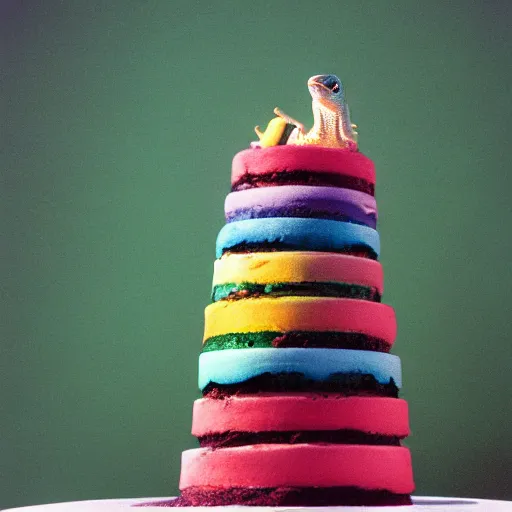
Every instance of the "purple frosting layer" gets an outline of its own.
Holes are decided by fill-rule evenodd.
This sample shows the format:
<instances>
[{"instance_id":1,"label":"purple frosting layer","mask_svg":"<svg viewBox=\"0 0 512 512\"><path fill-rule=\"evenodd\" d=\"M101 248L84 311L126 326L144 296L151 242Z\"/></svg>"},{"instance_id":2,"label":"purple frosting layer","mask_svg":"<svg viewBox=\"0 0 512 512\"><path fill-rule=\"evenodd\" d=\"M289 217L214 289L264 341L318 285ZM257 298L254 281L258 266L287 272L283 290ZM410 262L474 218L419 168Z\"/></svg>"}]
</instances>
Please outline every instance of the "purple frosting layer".
<instances>
[{"instance_id":1,"label":"purple frosting layer","mask_svg":"<svg viewBox=\"0 0 512 512\"><path fill-rule=\"evenodd\" d=\"M230 193L225 200L225 210L226 222L230 222L257 218L284 217L320 218L352 222L365 225L376 229L377 211L375 198L368 194L359 191L335 187L309 186L294 186L285 186L254 188Z\"/></svg>"}]
</instances>

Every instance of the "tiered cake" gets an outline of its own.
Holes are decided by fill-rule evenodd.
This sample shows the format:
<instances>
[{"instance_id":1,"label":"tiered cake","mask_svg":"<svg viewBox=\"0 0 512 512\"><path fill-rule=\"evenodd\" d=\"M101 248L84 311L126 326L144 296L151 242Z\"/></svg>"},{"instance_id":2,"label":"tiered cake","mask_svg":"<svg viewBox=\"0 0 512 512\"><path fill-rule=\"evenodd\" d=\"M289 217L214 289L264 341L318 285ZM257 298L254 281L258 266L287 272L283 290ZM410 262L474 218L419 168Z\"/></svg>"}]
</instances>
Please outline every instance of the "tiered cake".
<instances>
[{"instance_id":1,"label":"tiered cake","mask_svg":"<svg viewBox=\"0 0 512 512\"><path fill-rule=\"evenodd\" d=\"M389 353L396 336L395 310L381 302L384 276L378 259L380 248L376 229L377 211L374 197L375 173L373 162L357 151L357 144L321 146L323 130L342 129L324 122L319 131L320 142L299 131L295 139L272 137L280 145L247 149L234 156L232 172L232 190L225 202L226 222L217 240L212 302L206 309L204 344L199 361L199 386L204 397L194 403L192 434L198 438L201 447L183 452L180 485L181 494L174 506L223 505L407 505L413 488L410 452L399 443L409 434L407 403L397 397L401 382L400 358ZM322 88L319 94L335 93L331 74L311 78L310 83ZM316 98L312 90L316 129L322 113L315 112ZM287 126L299 124L279 113ZM325 109L328 102L318 103L316 109Z\"/></svg>"}]
</instances>

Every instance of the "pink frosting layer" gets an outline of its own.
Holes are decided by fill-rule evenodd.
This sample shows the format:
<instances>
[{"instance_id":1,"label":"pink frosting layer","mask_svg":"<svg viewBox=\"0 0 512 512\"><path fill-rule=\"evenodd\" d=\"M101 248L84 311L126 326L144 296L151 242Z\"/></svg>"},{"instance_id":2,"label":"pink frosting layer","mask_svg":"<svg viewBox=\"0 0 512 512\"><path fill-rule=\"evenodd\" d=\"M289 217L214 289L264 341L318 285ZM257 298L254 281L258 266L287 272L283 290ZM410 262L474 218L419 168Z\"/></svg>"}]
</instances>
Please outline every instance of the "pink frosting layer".
<instances>
[{"instance_id":1,"label":"pink frosting layer","mask_svg":"<svg viewBox=\"0 0 512 512\"><path fill-rule=\"evenodd\" d=\"M314 487L352 486L368 490L385 490L398 494L410 494L414 489L410 453L406 447L386 446L311 444L283 445L276 444L263 444L217 449L203 448L188 450L182 453L182 466L180 482L180 491L190 487L207 487L211 489L224 489L234 487L256 487L263 488L286 487Z\"/></svg>"},{"instance_id":2,"label":"pink frosting layer","mask_svg":"<svg viewBox=\"0 0 512 512\"><path fill-rule=\"evenodd\" d=\"M375 168L373 162L361 153L338 149L309 146L284 145L266 148L244 150L235 155L233 161L231 182L233 186L246 174L261 175L279 172L304 171L338 174L362 179L371 184L375 185Z\"/></svg>"},{"instance_id":3,"label":"pink frosting layer","mask_svg":"<svg viewBox=\"0 0 512 512\"><path fill-rule=\"evenodd\" d=\"M397 331L397 324L394 310L390 305L363 300L347 298L290 296L290 297L271 298L267 297L235 301L221 301L208 305L205 310L205 329L204 340L214 336L239 332L277 331L275 332L306 331L356 332L368 335L384 341L390 345L394 343Z\"/></svg>"},{"instance_id":4,"label":"pink frosting layer","mask_svg":"<svg viewBox=\"0 0 512 512\"><path fill-rule=\"evenodd\" d=\"M227 254L214 262L214 285L232 282L237 283L245 281L259 283L288 282L341 282L373 287L382 295L384 290L384 281L382 265L378 261L346 254L305 251L282 251L284 252L264 253Z\"/></svg>"},{"instance_id":5,"label":"pink frosting layer","mask_svg":"<svg viewBox=\"0 0 512 512\"><path fill-rule=\"evenodd\" d=\"M234 396L221 400L204 398L194 401L192 433L195 437L201 437L206 435L231 431L240 432L335 430L343 429L360 431L370 434L376 434L403 438L409 435L408 408L406 401L401 399L382 397L341 397L337 395L322 395L311 393L299 394L261 395Z\"/></svg>"}]
</instances>

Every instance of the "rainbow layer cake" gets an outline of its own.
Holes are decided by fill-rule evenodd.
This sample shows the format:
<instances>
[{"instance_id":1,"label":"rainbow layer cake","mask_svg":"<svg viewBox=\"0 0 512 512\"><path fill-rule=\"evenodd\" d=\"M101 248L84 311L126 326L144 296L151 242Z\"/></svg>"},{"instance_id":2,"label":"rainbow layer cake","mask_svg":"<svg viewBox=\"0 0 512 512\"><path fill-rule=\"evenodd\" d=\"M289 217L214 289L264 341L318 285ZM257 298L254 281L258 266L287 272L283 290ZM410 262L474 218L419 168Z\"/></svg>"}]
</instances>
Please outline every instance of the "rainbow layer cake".
<instances>
[{"instance_id":1,"label":"rainbow layer cake","mask_svg":"<svg viewBox=\"0 0 512 512\"><path fill-rule=\"evenodd\" d=\"M402 384L400 359L390 353L397 334L394 308L382 303L383 283L375 197L375 170L372 161L357 151L356 133L349 120L341 84L334 75L318 75L309 80L316 125L307 133L300 124L280 112L254 146L237 154L233 161L231 191L225 202L226 223L217 237L211 304L206 307L203 346L199 359L199 387L204 397L194 403L192 431L201 447L183 452L179 496L172 506L259 505L263 506L408 505L414 487L410 451L400 443L409 433L407 402L397 397Z\"/></svg>"}]
</instances>

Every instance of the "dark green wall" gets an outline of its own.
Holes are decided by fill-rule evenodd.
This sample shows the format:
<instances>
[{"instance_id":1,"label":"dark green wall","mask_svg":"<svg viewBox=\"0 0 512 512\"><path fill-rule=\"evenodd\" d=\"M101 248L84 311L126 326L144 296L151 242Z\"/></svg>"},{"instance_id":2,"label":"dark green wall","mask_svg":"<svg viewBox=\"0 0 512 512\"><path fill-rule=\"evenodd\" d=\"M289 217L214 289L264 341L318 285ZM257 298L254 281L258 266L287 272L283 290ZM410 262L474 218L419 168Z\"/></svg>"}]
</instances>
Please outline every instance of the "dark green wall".
<instances>
[{"instance_id":1,"label":"dark green wall","mask_svg":"<svg viewBox=\"0 0 512 512\"><path fill-rule=\"evenodd\" d=\"M0 4L2 71L1 285L2 301L0 372L0 507L64 500L176 494L181 450L196 446L189 433L192 400L196 397L196 369L202 334L203 308L208 300L216 234L223 224L222 204L228 189L231 157L253 139L252 127L269 121L274 105L310 124L311 112L305 81L312 74L334 72L345 82L353 119L359 126L361 150L375 161L378 172L377 194L387 287L384 299L396 308L400 333L395 351L403 360L405 398L409 401L413 434L408 443L413 453L418 494L512 498L511 385L511 202L511 9L505 1L321 1L251 1L215 2L114 0L6 1Z\"/></svg>"}]
</instances>

